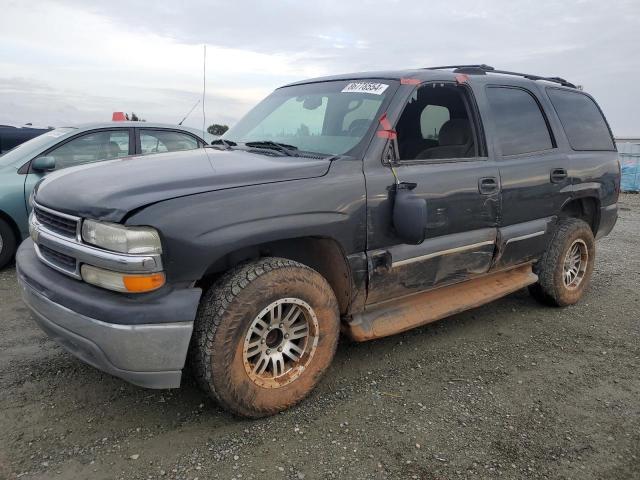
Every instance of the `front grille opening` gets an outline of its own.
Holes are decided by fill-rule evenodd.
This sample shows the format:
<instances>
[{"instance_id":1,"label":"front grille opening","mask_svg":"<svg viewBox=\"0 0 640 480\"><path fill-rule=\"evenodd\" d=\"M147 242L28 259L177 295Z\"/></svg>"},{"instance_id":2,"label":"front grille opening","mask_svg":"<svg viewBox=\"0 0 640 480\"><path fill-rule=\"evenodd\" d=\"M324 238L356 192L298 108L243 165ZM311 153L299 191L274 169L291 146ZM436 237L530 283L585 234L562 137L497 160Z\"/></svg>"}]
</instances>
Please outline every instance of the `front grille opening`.
<instances>
[{"instance_id":1,"label":"front grille opening","mask_svg":"<svg viewBox=\"0 0 640 480\"><path fill-rule=\"evenodd\" d=\"M43 257L48 261L57 266L70 271L75 271L76 267L76 261L74 258L51 249L43 245L39 245L39 249Z\"/></svg>"},{"instance_id":2,"label":"front grille opening","mask_svg":"<svg viewBox=\"0 0 640 480\"><path fill-rule=\"evenodd\" d=\"M43 210L36 207L34 210L37 221L43 225L48 229L59 234L69 237L75 237L77 230L77 221L60 216Z\"/></svg>"}]
</instances>

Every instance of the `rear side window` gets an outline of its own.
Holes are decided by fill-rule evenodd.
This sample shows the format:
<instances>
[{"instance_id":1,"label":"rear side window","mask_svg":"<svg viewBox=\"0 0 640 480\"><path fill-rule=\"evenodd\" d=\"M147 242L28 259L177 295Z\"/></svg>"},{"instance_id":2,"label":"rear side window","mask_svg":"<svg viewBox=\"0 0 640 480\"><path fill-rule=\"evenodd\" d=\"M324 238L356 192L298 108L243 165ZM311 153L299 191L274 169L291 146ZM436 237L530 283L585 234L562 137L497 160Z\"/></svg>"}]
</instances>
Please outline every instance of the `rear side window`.
<instances>
[{"instance_id":1,"label":"rear side window","mask_svg":"<svg viewBox=\"0 0 640 480\"><path fill-rule=\"evenodd\" d=\"M164 130L140 130L141 155L195 149L199 147L198 141L190 135L181 132Z\"/></svg>"},{"instance_id":2,"label":"rear side window","mask_svg":"<svg viewBox=\"0 0 640 480\"><path fill-rule=\"evenodd\" d=\"M553 88L548 88L547 92L561 122L571 147L575 150L614 150L614 145L604 117L594 101L588 96L578 92Z\"/></svg>"},{"instance_id":3,"label":"rear side window","mask_svg":"<svg viewBox=\"0 0 640 480\"><path fill-rule=\"evenodd\" d=\"M487 94L491 110L494 117L498 140L503 155L513 155L547 150L554 147L546 120L534 96L523 89L507 87L488 87Z\"/></svg>"}]
</instances>

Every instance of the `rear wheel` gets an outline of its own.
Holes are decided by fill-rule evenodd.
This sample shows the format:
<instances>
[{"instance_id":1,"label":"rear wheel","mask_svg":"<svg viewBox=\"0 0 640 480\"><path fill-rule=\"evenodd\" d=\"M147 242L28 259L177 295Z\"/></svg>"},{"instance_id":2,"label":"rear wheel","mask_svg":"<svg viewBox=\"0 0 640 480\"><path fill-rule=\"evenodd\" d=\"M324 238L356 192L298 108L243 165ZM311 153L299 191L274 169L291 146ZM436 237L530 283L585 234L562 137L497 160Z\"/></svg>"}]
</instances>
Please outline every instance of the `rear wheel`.
<instances>
[{"instance_id":1,"label":"rear wheel","mask_svg":"<svg viewBox=\"0 0 640 480\"><path fill-rule=\"evenodd\" d=\"M15 254L17 242L13 231L8 223L0 218L0 269L4 268L11 260Z\"/></svg>"},{"instance_id":2,"label":"rear wheel","mask_svg":"<svg viewBox=\"0 0 640 480\"><path fill-rule=\"evenodd\" d=\"M193 341L190 354L194 372L199 385L223 406L239 416L260 417L277 413L301 401L314 387L330 364L336 349L339 333L339 316L336 298L327 281L317 272L299 263L289 260L270 257L238 267L224 275L203 296L196 321Z\"/></svg>"},{"instance_id":3,"label":"rear wheel","mask_svg":"<svg viewBox=\"0 0 640 480\"><path fill-rule=\"evenodd\" d=\"M553 239L543 257L536 266L536 271L539 277L538 283L531 286L530 291L534 297L543 303L558 306L566 306L576 303L582 296L590 281L593 269L595 257L595 243L592 231L588 224L580 219L568 218L560 221Z\"/></svg>"}]
</instances>

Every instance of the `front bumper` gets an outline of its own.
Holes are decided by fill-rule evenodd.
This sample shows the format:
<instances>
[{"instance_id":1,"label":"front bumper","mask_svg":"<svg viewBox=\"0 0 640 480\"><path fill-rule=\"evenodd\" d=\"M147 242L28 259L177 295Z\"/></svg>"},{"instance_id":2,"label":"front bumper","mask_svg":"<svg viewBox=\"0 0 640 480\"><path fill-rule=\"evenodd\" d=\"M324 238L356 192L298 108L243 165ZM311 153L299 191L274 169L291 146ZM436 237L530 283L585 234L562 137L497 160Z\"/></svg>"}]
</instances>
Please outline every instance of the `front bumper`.
<instances>
[{"instance_id":1,"label":"front bumper","mask_svg":"<svg viewBox=\"0 0 640 480\"><path fill-rule=\"evenodd\" d=\"M185 295L182 291L166 293L160 300L159 295L147 296L149 310L154 311L159 303L175 306L164 310L165 314L159 313L153 322L141 323L141 313L145 308L145 299L135 302L135 308L127 306L127 302L120 302L117 307L120 315L118 324L103 320L113 315L115 294L82 283L65 276L43 265L36 257L31 240L26 240L20 248L16 257L18 278L24 300L34 314L36 322L49 336L71 353L92 366L139 386L150 388L176 388L180 386L181 376L193 328L193 321L201 291L197 289L185 289L190 292ZM89 316L69 307L77 303L77 294L79 289L83 291L85 301L92 304L93 315ZM174 313L176 301L180 306L191 304L173 321L166 316L166 312ZM128 309L131 313L130 319L134 322L126 323ZM185 296L192 300L187 303Z\"/></svg>"}]
</instances>

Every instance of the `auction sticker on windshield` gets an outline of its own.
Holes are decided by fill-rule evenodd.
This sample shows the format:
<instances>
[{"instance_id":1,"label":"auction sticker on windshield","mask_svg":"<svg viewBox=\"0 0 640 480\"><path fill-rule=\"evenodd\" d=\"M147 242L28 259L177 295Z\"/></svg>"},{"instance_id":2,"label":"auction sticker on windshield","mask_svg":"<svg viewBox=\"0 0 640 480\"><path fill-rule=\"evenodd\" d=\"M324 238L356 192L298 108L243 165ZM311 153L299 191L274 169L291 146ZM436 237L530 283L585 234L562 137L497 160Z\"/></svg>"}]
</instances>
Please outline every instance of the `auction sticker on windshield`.
<instances>
[{"instance_id":1,"label":"auction sticker on windshield","mask_svg":"<svg viewBox=\"0 0 640 480\"><path fill-rule=\"evenodd\" d=\"M352 82L342 89L341 93L367 93L371 94L380 95L388 88L387 84L371 82Z\"/></svg>"}]
</instances>

